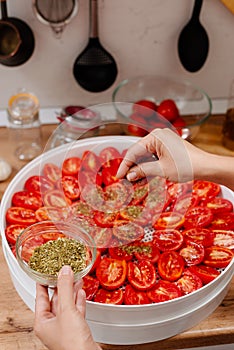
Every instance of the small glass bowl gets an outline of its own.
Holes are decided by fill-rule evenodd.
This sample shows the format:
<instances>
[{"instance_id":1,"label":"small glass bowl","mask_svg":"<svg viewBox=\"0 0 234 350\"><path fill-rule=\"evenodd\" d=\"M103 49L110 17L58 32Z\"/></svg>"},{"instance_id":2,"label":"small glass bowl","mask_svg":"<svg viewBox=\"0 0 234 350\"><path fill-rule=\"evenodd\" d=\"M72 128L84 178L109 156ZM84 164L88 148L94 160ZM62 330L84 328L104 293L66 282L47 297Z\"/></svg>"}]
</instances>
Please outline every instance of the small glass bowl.
<instances>
[{"instance_id":1,"label":"small glass bowl","mask_svg":"<svg viewBox=\"0 0 234 350\"><path fill-rule=\"evenodd\" d=\"M84 245L86 249L86 267L82 270L80 272L74 273L74 281L76 282L87 274L92 267L96 258L96 246L94 240L87 232L73 224L61 222L43 221L32 225L23 230L16 240L16 254L17 260L20 266L28 276L38 283L51 287L56 287L57 283L57 275L52 275L41 273L31 268L28 263L30 258L33 253L35 248L45 243L49 240L54 240L63 237L76 240Z\"/></svg>"},{"instance_id":2,"label":"small glass bowl","mask_svg":"<svg viewBox=\"0 0 234 350\"><path fill-rule=\"evenodd\" d=\"M158 115L159 123L160 127L169 127L173 129L177 129L178 133L185 139L192 140L197 134L201 126L211 114L212 106L211 100L207 94L201 89L187 81L182 79L174 79L173 78L154 75L150 76L141 76L124 80L117 86L112 95L112 101L119 120L124 125L123 130L127 135L133 135L129 130L128 125L131 124L140 126L144 130L149 132L153 129L147 121L144 124L131 119L133 104L140 100L149 100L159 105L162 100L171 99L175 102L179 112L179 114L185 122L185 126L181 127L182 126L175 127L164 118Z\"/></svg>"}]
</instances>

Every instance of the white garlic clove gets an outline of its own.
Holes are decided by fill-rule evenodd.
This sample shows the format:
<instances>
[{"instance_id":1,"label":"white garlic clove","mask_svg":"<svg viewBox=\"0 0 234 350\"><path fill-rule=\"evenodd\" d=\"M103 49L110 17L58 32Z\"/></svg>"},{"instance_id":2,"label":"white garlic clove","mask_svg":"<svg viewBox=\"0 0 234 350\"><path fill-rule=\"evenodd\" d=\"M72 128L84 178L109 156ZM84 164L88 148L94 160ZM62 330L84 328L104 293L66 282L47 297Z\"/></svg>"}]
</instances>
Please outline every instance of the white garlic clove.
<instances>
[{"instance_id":1,"label":"white garlic clove","mask_svg":"<svg viewBox=\"0 0 234 350\"><path fill-rule=\"evenodd\" d=\"M11 165L5 160L1 158L0 159L0 181L4 181L5 180L11 175L12 169Z\"/></svg>"}]
</instances>

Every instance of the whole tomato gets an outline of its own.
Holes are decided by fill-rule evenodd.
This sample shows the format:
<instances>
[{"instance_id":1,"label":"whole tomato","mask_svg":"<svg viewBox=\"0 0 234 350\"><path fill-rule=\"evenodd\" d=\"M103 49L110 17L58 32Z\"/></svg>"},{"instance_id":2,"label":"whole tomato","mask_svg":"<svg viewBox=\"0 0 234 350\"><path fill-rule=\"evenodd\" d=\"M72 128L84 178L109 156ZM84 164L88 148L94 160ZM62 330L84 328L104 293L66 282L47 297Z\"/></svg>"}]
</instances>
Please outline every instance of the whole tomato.
<instances>
[{"instance_id":1,"label":"whole tomato","mask_svg":"<svg viewBox=\"0 0 234 350\"><path fill-rule=\"evenodd\" d=\"M179 112L177 107L175 103L172 99L166 99L162 101L161 102L158 107L157 112L159 114L164 117L169 121L172 122L178 118L179 116Z\"/></svg>"},{"instance_id":2,"label":"whole tomato","mask_svg":"<svg viewBox=\"0 0 234 350\"><path fill-rule=\"evenodd\" d=\"M156 110L157 112L157 105L152 101L143 99L138 101L133 104L133 109L132 107L133 112L139 114L145 118L149 118L153 115Z\"/></svg>"}]
</instances>

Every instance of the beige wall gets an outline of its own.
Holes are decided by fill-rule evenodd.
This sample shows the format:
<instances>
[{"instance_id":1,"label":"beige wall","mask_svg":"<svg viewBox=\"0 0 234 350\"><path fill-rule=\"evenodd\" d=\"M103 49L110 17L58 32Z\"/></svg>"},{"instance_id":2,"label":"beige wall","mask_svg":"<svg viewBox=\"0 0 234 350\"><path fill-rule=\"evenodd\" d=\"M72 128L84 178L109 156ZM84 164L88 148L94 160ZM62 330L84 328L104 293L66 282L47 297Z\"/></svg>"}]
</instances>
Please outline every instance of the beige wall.
<instances>
[{"instance_id":1,"label":"beige wall","mask_svg":"<svg viewBox=\"0 0 234 350\"><path fill-rule=\"evenodd\" d=\"M117 61L119 72L116 82L111 88L104 92L95 94L87 92L77 85L72 74L72 68L74 60L86 44L88 36L88 0L79 0L79 10L77 15L66 28L61 39L56 39L50 28L40 23L32 11L32 0L8 0L8 12L10 16L18 17L26 21L31 27L35 35L36 47L33 56L24 65L17 67L7 67L0 64L0 108L5 108L9 97L17 88L24 87L36 93L40 100L42 107L75 104L89 105L100 102L107 102L111 100L111 93L118 82L125 78L143 74L162 74L185 78L200 86L214 99L225 98L228 94L229 85L234 75L234 15L218 0L204 0L201 16L201 20L208 33L210 41L210 49L208 58L203 68L198 73L187 73L181 65L177 53L177 41L179 33L191 14L193 0L99 0L100 38L103 45L110 51Z\"/></svg>"}]
</instances>

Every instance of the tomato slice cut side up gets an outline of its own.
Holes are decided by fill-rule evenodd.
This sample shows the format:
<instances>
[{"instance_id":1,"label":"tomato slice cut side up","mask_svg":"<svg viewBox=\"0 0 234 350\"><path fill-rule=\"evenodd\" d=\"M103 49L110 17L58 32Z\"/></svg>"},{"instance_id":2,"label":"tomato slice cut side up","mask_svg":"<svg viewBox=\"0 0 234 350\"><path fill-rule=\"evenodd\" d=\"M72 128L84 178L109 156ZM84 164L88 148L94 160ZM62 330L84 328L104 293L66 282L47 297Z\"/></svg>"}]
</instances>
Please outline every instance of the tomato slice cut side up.
<instances>
[{"instance_id":1,"label":"tomato slice cut side up","mask_svg":"<svg viewBox=\"0 0 234 350\"><path fill-rule=\"evenodd\" d=\"M96 269L96 275L99 281L102 286L103 287L109 290L113 290L118 288L122 286L126 278L127 274L127 264L125 260L121 260L109 258L103 258L100 262Z\"/></svg>"}]
</instances>

